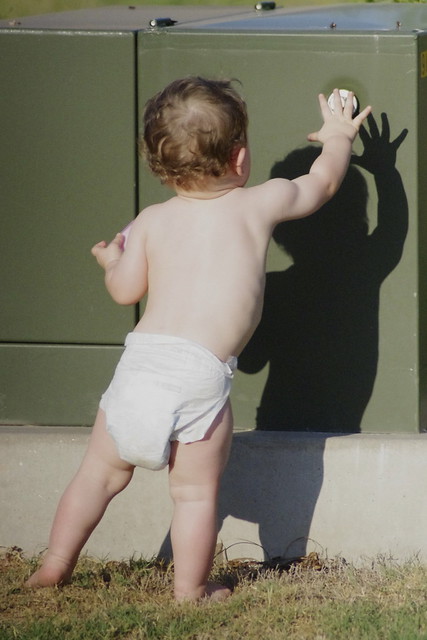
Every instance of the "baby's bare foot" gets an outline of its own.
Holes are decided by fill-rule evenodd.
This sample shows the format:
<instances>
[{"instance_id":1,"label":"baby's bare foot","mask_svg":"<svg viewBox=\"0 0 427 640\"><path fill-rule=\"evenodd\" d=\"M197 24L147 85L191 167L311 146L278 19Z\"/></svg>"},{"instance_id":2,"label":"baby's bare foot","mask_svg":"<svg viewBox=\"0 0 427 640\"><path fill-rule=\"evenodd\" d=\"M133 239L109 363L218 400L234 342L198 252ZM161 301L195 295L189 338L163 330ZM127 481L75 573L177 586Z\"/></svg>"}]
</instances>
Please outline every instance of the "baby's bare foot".
<instances>
[{"instance_id":1,"label":"baby's bare foot","mask_svg":"<svg viewBox=\"0 0 427 640\"><path fill-rule=\"evenodd\" d=\"M73 569L69 564L59 558L49 559L46 557L41 567L33 573L30 577L24 584L25 587L31 588L57 586L62 586L70 581Z\"/></svg>"},{"instance_id":2,"label":"baby's bare foot","mask_svg":"<svg viewBox=\"0 0 427 640\"><path fill-rule=\"evenodd\" d=\"M45 570L42 568L33 573L30 577L24 584L25 587L32 588L46 587L57 586L62 586L66 584L70 581L70 575L59 574L57 571L53 571Z\"/></svg>"},{"instance_id":3,"label":"baby's bare foot","mask_svg":"<svg viewBox=\"0 0 427 640\"><path fill-rule=\"evenodd\" d=\"M212 601L223 601L231 595L231 590L224 586L220 584L212 582L208 582L206 586L206 590L205 597L210 599Z\"/></svg>"},{"instance_id":4,"label":"baby's bare foot","mask_svg":"<svg viewBox=\"0 0 427 640\"><path fill-rule=\"evenodd\" d=\"M231 590L217 583L212 582L208 582L203 590L200 588L192 592L178 592L175 589L175 599L179 602L189 602L218 601L224 600L231 595Z\"/></svg>"},{"instance_id":5,"label":"baby's bare foot","mask_svg":"<svg viewBox=\"0 0 427 640\"><path fill-rule=\"evenodd\" d=\"M43 587L54 586L58 583L57 578L40 569L30 576L30 578L25 582L24 586L31 588Z\"/></svg>"}]
</instances>

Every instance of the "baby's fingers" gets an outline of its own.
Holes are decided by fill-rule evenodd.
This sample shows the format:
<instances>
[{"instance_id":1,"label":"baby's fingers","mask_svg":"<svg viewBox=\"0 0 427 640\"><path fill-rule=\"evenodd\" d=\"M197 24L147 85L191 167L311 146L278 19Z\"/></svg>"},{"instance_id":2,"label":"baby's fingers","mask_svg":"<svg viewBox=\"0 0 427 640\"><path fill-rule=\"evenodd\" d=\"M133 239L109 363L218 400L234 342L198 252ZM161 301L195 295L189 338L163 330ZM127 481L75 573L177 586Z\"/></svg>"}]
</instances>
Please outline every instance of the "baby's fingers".
<instances>
[{"instance_id":1,"label":"baby's fingers","mask_svg":"<svg viewBox=\"0 0 427 640\"><path fill-rule=\"evenodd\" d=\"M329 106L326 98L323 94L319 94L318 97L321 112L324 123L330 116L331 118L332 112ZM319 135L319 131L318 131L307 134L307 140L313 142L320 141Z\"/></svg>"},{"instance_id":2,"label":"baby's fingers","mask_svg":"<svg viewBox=\"0 0 427 640\"><path fill-rule=\"evenodd\" d=\"M371 106L367 106L366 108L353 119L353 124L358 131L364 121L372 111L372 107Z\"/></svg>"},{"instance_id":3,"label":"baby's fingers","mask_svg":"<svg viewBox=\"0 0 427 640\"><path fill-rule=\"evenodd\" d=\"M320 141L319 138L318 132L313 132L307 135L307 140L311 142L316 142Z\"/></svg>"},{"instance_id":4,"label":"baby's fingers","mask_svg":"<svg viewBox=\"0 0 427 640\"><path fill-rule=\"evenodd\" d=\"M114 238L111 242L111 244L115 244L119 247L121 247L122 246L124 237L123 236L121 233L117 233Z\"/></svg>"},{"instance_id":5,"label":"baby's fingers","mask_svg":"<svg viewBox=\"0 0 427 640\"><path fill-rule=\"evenodd\" d=\"M332 113L332 112L328 104L328 102L324 94L319 94L318 98L322 117L324 121L330 117Z\"/></svg>"},{"instance_id":6,"label":"baby's fingers","mask_svg":"<svg viewBox=\"0 0 427 640\"><path fill-rule=\"evenodd\" d=\"M353 119L354 101L353 103L354 96L354 92L350 91L349 91L347 95L343 100L343 111L342 109L343 114L347 119L351 120Z\"/></svg>"},{"instance_id":7,"label":"baby's fingers","mask_svg":"<svg viewBox=\"0 0 427 640\"><path fill-rule=\"evenodd\" d=\"M100 251L98 250L104 248L108 245L107 244L105 241L101 241L93 246L91 250L92 255L96 256L95 255Z\"/></svg>"}]
</instances>

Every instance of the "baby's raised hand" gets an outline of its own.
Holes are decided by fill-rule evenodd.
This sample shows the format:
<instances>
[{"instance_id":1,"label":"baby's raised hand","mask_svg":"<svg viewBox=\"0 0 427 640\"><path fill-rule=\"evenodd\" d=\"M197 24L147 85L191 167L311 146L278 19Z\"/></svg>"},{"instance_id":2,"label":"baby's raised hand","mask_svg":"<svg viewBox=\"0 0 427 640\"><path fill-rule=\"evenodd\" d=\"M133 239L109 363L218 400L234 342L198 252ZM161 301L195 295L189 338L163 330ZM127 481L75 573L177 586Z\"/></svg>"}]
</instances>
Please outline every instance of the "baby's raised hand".
<instances>
[{"instance_id":1,"label":"baby's raised hand","mask_svg":"<svg viewBox=\"0 0 427 640\"><path fill-rule=\"evenodd\" d=\"M353 101L354 93L350 91L343 105L338 88L333 90L333 108L330 107L326 98L323 94L319 94L319 102L322 116L324 123L320 130L312 133L307 136L308 140L312 142L319 142L324 143L329 139L338 135L342 135L347 137L352 143L355 138L363 122L367 117L371 111L371 107L367 106L363 111L353 118Z\"/></svg>"}]
</instances>

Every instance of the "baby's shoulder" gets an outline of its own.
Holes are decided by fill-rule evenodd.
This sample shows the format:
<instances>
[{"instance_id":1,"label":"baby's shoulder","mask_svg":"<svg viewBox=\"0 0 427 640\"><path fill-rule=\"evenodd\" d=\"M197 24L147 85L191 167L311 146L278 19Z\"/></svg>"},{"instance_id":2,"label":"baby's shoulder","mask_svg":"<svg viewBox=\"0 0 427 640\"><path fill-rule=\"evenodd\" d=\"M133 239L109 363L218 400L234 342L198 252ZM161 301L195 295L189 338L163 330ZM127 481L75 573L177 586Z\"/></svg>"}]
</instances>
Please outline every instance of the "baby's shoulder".
<instances>
[{"instance_id":1,"label":"baby's shoulder","mask_svg":"<svg viewBox=\"0 0 427 640\"><path fill-rule=\"evenodd\" d=\"M167 215L171 208L168 201L164 202L151 204L144 208L138 215L135 220L139 225L144 226L154 223L158 220L160 216Z\"/></svg>"},{"instance_id":2,"label":"baby's shoulder","mask_svg":"<svg viewBox=\"0 0 427 640\"><path fill-rule=\"evenodd\" d=\"M268 180L252 187L251 186L252 193L262 193L278 191L278 190L282 191L288 189L290 185L290 181L284 178L272 178Z\"/></svg>"},{"instance_id":3,"label":"baby's shoulder","mask_svg":"<svg viewBox=\"0 0 427 640\"><path fill-rule=\"evenodd\" d=\"M289 180L280 178L273 178L254 186L248 187L245 190L245 197L255 206L260 205L264 207L266 203L271 205L277 201L282 203L292 191L292 184Z\"/></svg>"}]
</instances>

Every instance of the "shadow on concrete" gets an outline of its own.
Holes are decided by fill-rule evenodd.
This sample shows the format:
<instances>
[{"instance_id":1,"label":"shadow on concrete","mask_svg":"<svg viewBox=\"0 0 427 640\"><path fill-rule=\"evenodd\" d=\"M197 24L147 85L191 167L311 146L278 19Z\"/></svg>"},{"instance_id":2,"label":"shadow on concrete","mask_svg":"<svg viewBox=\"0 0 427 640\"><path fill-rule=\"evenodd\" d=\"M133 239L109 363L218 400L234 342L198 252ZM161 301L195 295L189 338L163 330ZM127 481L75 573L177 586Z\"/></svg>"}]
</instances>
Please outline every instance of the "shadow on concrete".
<instances>
[{"instance_id":1,"label":"shadow on concrete","mask_svg":"<svg viewBox=\"0 0 427 640\"><path fill-rule=\"evenodd\" d=\"M325 445L328 434L312 433L276 433L256 430L234 434L233 443L230 459L223 477L218 508L219 538L223 544L228 558L248 558L270 560L278 557L289 559L303 556L306 552L312 517L323 481L323 460ZM170 559L172 555L170 536L168 532L157 555L162 558ZM229 516L250 524L238 527L243 536L236 539L234 526L227 523Z\"/></svg>"},{"instance_id":2,"label":"shadow on concrete","mask_svg":"<svg viewBox=\"0 0 427 640\"><path fill-rule=\"evenodd\" d=\"M313 513L323 481L323 458L327 434L314 433L277 433L253 431L235 434L230 461L223 478L219 507L220 523L228 528L225 519L229 516L258 525L244 544L239 540L234 541L235 547L229 557L236 557L236 550L239 557L257 557L260 551L253 546L258 540L252 536L257 533L265 561L278 557L287 559L303 556L306 552ZM227 541L227 536L222 535L222 539Z\"/></svg>"}]
</instances>

